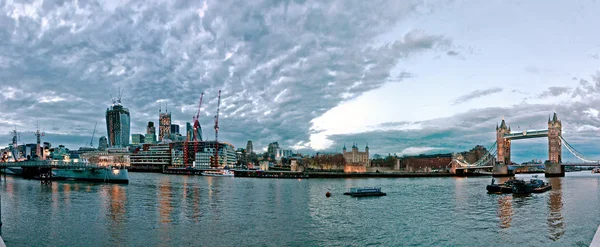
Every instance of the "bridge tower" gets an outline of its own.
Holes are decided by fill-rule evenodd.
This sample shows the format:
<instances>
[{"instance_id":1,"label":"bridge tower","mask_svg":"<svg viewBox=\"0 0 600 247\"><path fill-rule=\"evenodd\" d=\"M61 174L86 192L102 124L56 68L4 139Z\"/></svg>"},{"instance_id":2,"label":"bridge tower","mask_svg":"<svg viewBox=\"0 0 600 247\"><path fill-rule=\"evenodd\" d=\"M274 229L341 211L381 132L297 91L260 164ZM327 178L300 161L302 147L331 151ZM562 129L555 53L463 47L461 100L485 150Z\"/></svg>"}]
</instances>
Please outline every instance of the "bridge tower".
<instances>
[{"instance_id":1,"label":"bridge tower","mask_svg":"<svg viewBox=\"0 0 600 247\"><path fill-rule=\"evenodd\" d=\"M503 117L501 125L496 127L497 139L496 144L497 142L497 161L494 165L494 176L512 176L511 170L510 172L507 166L511 164L511 140L504 138L505 135L510 133L511 129L506 124Z\"/></svg>"},{"instance_id":2,"label":"bridge tower","mask_svg":"<svg viewBox=\"0 0 600 247\"><path fill-rule=\"evenodd\" d=\"M505 135L510 133L510 127L507 127L507 126L503 117L501 124L501 125L496 127L497 137L497 163L501 163L506 165L510 165L511 161L511 140L507 139L504 138Z\"/></svg>"},{"instance_id":3,"label":"bridge tower","mask_svg":"<svg viewBox=\"0 0 600 247\"><path fill-rule=\"evenodd\" d=\"M560 137L562 134L562 123L558 118L556 112L554 112L553 117L548 119L548 144L549 156L548 160L545 165L545 173L547 177L558 176L564 176L564 168L559 164L562 163L562 145Z\"/></svg>"}]
</instances>

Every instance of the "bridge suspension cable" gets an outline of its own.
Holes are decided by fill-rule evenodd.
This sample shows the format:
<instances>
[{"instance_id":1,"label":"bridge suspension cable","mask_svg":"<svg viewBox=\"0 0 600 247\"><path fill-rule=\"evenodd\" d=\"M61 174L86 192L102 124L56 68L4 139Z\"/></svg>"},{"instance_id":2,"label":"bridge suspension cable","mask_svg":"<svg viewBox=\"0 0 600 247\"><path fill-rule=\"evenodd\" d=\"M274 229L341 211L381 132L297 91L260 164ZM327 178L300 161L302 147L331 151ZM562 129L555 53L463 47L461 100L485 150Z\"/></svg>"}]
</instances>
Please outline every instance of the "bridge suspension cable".
<instances>
[{"instance_id":1,"label":"bridge suspension cable","mask_svg":"<svg viewBox=\"0 0 600 247\"><path fill-rule=\"evenodd\" d=\"M453 160L456 161L460 166L465 167L478 167L487 165L496 155L497 153L497 142L494 142L490 147L488 150L487 154L477 161L471 164L470 164L465 161L454 158Z\"/></svg>"},{"instance_id":2,"label":"bridge suspension cable","mask_svg":"<svg viewBox=\"0 0 600 247\"><path fill-rule=\"evenodd\" d=\"M564 145L570 153L574 155L577 158L584 162L589 163L600 163L600 161L596 160L592 160L586 157L574 148L561 136L559 136L559 137L564 144Z\"/></svg>"}]
</instances>

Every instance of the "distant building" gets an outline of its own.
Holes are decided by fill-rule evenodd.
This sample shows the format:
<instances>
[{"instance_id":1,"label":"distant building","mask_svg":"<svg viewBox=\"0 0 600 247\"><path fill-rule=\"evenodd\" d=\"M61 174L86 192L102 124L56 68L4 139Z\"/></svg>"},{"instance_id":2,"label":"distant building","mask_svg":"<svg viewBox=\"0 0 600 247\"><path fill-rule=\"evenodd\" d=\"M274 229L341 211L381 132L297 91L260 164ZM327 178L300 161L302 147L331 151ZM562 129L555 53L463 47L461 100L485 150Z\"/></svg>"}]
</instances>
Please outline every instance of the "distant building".
<instances>
[{"instance_id":1,"label":"distant building","mask_svg":"<svg viewBox=\"0 0 600 247\"><path fill-rule=\"evenodd\" d=\"M139 150L130 155L130 166L129 170L134 171L139 171L160 172L165 168L171 165L171 151L170 144L144 144L142 150Z\"/></svg>"},{"instance_id":2,"label":"distant building","mask_svg":"<svg viewBox=\"0 0 600 247\"><path fill-rule=\"evenodd\" d=\"M180 126L176 124L171 124L170 130L172 135L180 134L180 128L179 128Z\"/></svg>"},{"instance_id":3,"label":"distant building","mask_svg":"<svg viewBox=\"0 0 600 247\"><path fill-rule=\"evenodd\" d=\"M290 158L293 156L293 151L291 150L279 149L278 147L275 152L275 159L278 161L282 159L283 158L289 159Z\"/></svg>"},{"instance_id":4,"label":"distant building","mask_svg":"<svg viewBox=\"0 0 600 247\"><path fill-rule=\"evenodd\" d=\"M140 134L134 134L130 136L132 137L131 138L132 144L137 145L145 143L145 139L144 135Z\"/></svg>"},{"instance_id":5,"label":"distant building","mask_svg":"<svg viewBox=\"0 0 600 247\"><path fill-rule=\"evenodd\" d=\"M360 152L356 144L353 144L351 151L348 152L344 144L343 151L343 155L346 163L344 167L344 172L366 172L366 168L369 164L369 148L367 144L365 148L365 152Z\"/></svg>"},{"instance_id":6,"label":"distant building","mask_svg":"<svg viewBox=\"0 0 600 247\"><path fill-rule=\"evenodd\" d=\"M123 147L129 145L130 127L130 114L128 109L123 107L120 98L117 100L113 99L113 104L106 111L106 119L108 138L108 143L109 147Z\"/></svg>"},{"instance_id":7,"label":"distant building","mask_svg":"<svg viewBox=\"0 0 600 247\"><path fill-rule=\"evenodd\" d=\"M398 169L408 172L430 172L436 170L445 170L452 161L454 156L450 153L445 154L438 154L426 155L422 154L417 156L408 156L402 157L399 161Z\"/></svg>"},{"instance_id":8,"label":"distant building","mask_svg":"<svg viewBox=\"0 0 600 247\"><path fill-rule=\"evenodd\" d=\"M276 150L279 149L279 145L278 142L273 142L268 145L267 154L270 156L275 156L276 154Z\"/></svg>"},{"instance_id":9,"label":"distant building","mask_svg":"<svg viewBox=\"0 0 600 247\"><path fill-rule=\"evenodd\" d=\"M99 143L98 150L106 150L108 147L108 141L106 137L107 136L101 136L99 139Z\"/></svg>"},{"instance_id":10,"label":"distant building","mask_svg":"<svg viewBox=\"0 0 600 247\"><path fill-rule=\"evenodd\" d=\"M170 113L166 111L163 113L159 111L159 141L163 141L165 139L169 139L171 134L171 113Z\"/></svg>"},{"instance_id":11,"label":"distant building","mask_svg":"<svg viewBox=\"0 0 600 247\"><path fill-rule=\"evenodd\" d=\"M146 129L146 131L144 143L151 144L155 144L156 142L156 130L153 122L148 122Z\"/></svg>"},{"instance_id":12,"label":"distant building","mask_svg":"<svg viewBox=\"0 0 600 247\"><path fill-rule=\"evenodd\" d=\"M251 140L248 140L246 148L246 153L248 154L252 154L254 152L253 149L253 144Z\"/></svg>"},{"instance_id":13,"label":"distant building","mask_svg":"<svg viewBox=\"0 0 600 247\"><path fill-rule=\"evenodd\" d=\"M193 135L194 131L192 125L188 122L186 122L186 141L193 141Z\"/></svg>"},{"instance_id":14,"label":"distant building","mask_svg":"<svg viewBox=\"0 0 600 247\"><path fill-rule=\"evenodd\" d=\"M210 167L210 163L211 157L215 158L215 154L216 146L214 141L206 141L208 142L203 142L204 144L202 148L196 155L196 167L205 168ZM234 146L228 143L219 142L219 153L219 166L223 167L226 166L234 166L237 162L236 152Z\"/></svg>"}]
</instances>

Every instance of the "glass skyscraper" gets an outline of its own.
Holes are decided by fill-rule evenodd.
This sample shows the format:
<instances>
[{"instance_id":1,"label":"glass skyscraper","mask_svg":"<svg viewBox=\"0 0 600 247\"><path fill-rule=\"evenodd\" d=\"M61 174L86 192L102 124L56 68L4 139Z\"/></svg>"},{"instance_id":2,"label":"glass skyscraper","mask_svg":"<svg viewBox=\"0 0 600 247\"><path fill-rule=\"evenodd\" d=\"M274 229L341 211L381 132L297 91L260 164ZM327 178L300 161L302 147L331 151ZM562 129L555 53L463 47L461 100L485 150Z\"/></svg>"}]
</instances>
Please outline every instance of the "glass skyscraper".
<instances>
[{"instance_id":1,"label":"glass skyscraper","mask_svg":"<svg viewBox=\"0 0 600 247\"><path fill-rule=\"evenodd\" d=\"M108 141L109 147L124 147L129 145L130 129L130 114L128 109L122 106L120 100L116 100L118 101L113 101L113 105L107 109L106 114L106 121L107 127Z\"/></svg>"}]
</instances>

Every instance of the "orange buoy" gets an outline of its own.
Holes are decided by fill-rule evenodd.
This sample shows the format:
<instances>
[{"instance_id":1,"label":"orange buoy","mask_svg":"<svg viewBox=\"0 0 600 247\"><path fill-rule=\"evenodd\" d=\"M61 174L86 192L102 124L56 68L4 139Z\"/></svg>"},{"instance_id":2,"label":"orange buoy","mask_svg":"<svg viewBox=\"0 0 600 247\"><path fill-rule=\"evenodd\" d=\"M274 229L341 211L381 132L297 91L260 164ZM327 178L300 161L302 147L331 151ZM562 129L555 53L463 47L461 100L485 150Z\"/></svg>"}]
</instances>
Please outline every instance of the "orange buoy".
<instances>
[{"instance_id":1,"label":"orange buoy","mask_svg":"<svg viewBox=\"0 0 600 247\"><path fill-rule=\"evenodd\" d=\"M326 197L330 197L331 195L331 193L330 192L326 192Z\"/></svg>"}]
</instances>

